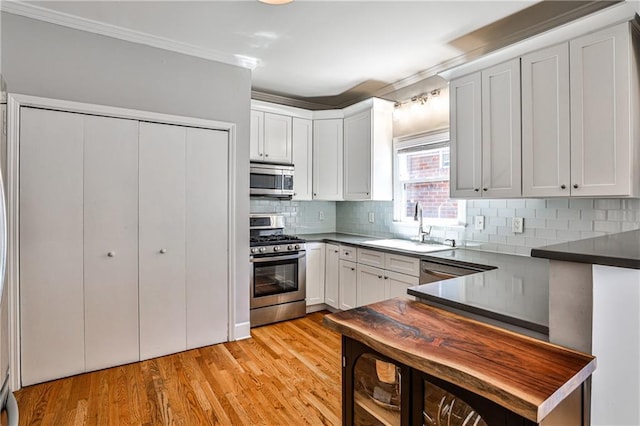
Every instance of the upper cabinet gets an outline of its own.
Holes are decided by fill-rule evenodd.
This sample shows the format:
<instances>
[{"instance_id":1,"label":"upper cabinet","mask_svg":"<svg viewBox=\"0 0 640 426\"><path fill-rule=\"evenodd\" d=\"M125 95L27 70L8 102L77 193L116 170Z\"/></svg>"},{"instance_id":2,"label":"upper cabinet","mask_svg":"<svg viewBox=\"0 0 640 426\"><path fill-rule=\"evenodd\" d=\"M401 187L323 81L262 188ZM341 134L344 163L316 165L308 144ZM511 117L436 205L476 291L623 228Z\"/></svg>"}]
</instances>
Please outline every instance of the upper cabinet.
<instances>
[{"instance_id":1,"label":"upper cabinet","mask_svg":"<svg viewBox=\"0 0 640 426\"><path fill-rule=\"evenodd\" d=\"M294 191L293 200L312 200L312 194L313 146L313 121L310 119L297 118L293 117L293 130L292 134L293 140L293 163L295 167L294 174Z\"/></svg>"},{"instance_id":2,"label":"upper cabinet","mask_svg":"<svg viewBox=\"0 0 640 426\"><path fill-rule=\"evenodd\" d=\"M291 164L293 159L292 150L292 117L289 116L254 110L251 110L250 138L250 161L259 161L284 163Z\"/></svg>"},{"instance_id":3,"label":"upper cabinet","mask_svg":"<svg viewBox=\"0 0 640 426\"><path fill-rule=\"evenodd\" d=\"M392 171L393 103L382 99L372 98L345 109L344 128L344 200L392 200Z\"/></svg>"},{"instance_id":4,"label":"upper cabinet","mask_svg":"<svg viewBox=\"0 0 640 426\"><path fill-rule=\"evenodd\" d=\"M603 196L622 197L639 195L637 164L639 153L636 133L639 125L638 110L638 76L634 41L638 36L637 29L631 24L625 22L522 57L523 188L523 195L535 197L570 196Z\"/></svg>"},{"instance_id":5,"label":"upper cabinet","mask_svg":"<svg viewBox=\"0 0 640 426\"><path fill-rule=\"evenodd\" d=\"M313 129L313 199L338 201L343 199L343 118L331 118L314 120Z\"/></svg>"},{"instance_id":6,"label":"upper cabinet","mask_svg":"<svg viewBox=\"0 0 640 426\"><path fill-rule=\"evenodd\" d=\"M451 197L456 198L470 198L477 197L504 198L521 196L521 141L520 118L520 62L518 58L452 81L450 85L451 179Z\"/></svg>"}]
</instances>

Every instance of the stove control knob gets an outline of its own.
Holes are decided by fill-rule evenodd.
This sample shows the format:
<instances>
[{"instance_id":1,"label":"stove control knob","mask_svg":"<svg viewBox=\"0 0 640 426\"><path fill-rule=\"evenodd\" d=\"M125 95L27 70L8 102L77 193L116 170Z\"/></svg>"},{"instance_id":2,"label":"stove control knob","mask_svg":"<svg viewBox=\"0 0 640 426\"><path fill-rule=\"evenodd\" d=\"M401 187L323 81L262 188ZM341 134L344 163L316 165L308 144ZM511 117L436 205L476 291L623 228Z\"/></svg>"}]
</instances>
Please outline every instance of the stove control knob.
<instances>
[{"instance_id":1,"label":"stove control knob","mask_svg":"<svg viewBox=\"0 0 640 426\"><path fill-rule=\"evenodd\" d=\"M273 249L273 251L277 252L278 250L279 252L280 248L279 246L275 246Z\"/></svg>"},{"instance_id":2,"label":"stove control knob","mask_svg":"<svg viewBox=\"0 0 640 426\"><path fill-rule=\"evenodd\" d=\"M264 247L260 247L259 250L260 253L264 253L266 250L266 248Z\"/></svg>"},{"instance_id":3,"label":"stove control knob","mask_svg":"<svg viewBox=\"0 0 640 426\"><path fill-rule=\"evenodd\" d=\"M255 253L256 252L256 248L251 248L250 251L251 253Z\"/></svg>"},{"instance_id":4,"label":"stove control knob","mask_svg":"<svg viewBox=\"0 0 640 426\"><path fill-rule=\"evenodd\" d=\"M298 244L296 244L295 247L296 251L298 249L300 249L300 245Z\"/></svg>"},{"instance_id":5,"label":"stove control knob","mask_svg":"<svg viewBox=\"0 0 640 426\"><path fill-rule=\"evenodd\" d=\"M293 250L293 246L292 245L288 245L287 249L289 250Z\"/></svg>"}]
</instances>

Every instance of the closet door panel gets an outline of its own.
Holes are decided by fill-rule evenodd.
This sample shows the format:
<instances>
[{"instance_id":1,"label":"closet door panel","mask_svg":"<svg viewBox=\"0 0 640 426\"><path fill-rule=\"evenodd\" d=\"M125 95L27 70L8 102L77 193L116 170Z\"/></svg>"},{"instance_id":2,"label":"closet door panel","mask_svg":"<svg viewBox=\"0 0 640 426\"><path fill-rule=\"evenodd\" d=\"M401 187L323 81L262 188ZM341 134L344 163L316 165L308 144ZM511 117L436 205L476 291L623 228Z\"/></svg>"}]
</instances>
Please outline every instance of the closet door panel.
<instances>
[{"instance_id":1,"label":"closet door panel","mask_svg":"<svg viewBox=\"0 0 640 426\"><path fill-rule=\"evenodd\" d=\"M228 185L228 132L193 128L187 128L186 133L187 140L186 149L186 297L187 321L187 348L194 348L226 341L228 337L228 230L229 226L228 209L229 202Z\"/></svg>"},{"instance_id":2,"label":"closet door panel","mask_svg":"<svg viewBox=\"0 0 640 426\"><path fill-rule=\"evenodd\" d=\"M132 362L139 360L138 325L138 121L92 116L85 116L84 147L84 284L86 369L89 371Z\"/></svg>"}]
</instances>

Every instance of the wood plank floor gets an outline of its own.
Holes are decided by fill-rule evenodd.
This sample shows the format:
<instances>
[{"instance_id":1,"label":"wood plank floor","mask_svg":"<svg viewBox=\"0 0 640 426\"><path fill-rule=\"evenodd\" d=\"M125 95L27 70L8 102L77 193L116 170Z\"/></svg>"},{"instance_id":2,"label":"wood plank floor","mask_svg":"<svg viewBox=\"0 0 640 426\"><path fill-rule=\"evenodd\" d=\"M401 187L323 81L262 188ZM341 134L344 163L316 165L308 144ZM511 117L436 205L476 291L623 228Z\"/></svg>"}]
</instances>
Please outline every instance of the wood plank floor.
<instances>
[{"instance_id":1,"label":"wood plank floor","mask_svg":"<svg viewBox=\"0 0 640 426\"><path fill-rule=\"evenodd\" d=\"M252 329L252 339L210 346L164 357L53 381L21 389L16 395L20 411L21 425L275 425L336 425L341 423L340 336L321 325L323 313L310 314L303 318Z\"/></svg>"}]
</instances>

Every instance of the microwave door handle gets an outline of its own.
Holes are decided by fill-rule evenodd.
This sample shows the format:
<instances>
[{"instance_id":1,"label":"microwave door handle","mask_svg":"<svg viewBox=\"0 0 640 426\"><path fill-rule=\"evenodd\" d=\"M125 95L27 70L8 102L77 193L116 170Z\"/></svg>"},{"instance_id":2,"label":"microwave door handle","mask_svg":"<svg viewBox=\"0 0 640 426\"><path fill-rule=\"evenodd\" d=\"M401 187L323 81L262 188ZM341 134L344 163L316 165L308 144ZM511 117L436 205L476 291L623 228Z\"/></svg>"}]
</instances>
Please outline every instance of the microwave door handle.
<instances>
[{"instance_id":1,"label":"microwave door handle","mask_svg":"<svg viewBox=\"0 0 640 426\"><path fill-rule=\"evenodd\" d=\"M272 256L268 257L252 258L249 260L253 263L257 263L270 262L280 260L287 260L300 259L306 256L305 252L293 255L281 256Z\"/></svg>"}]
</instances>

